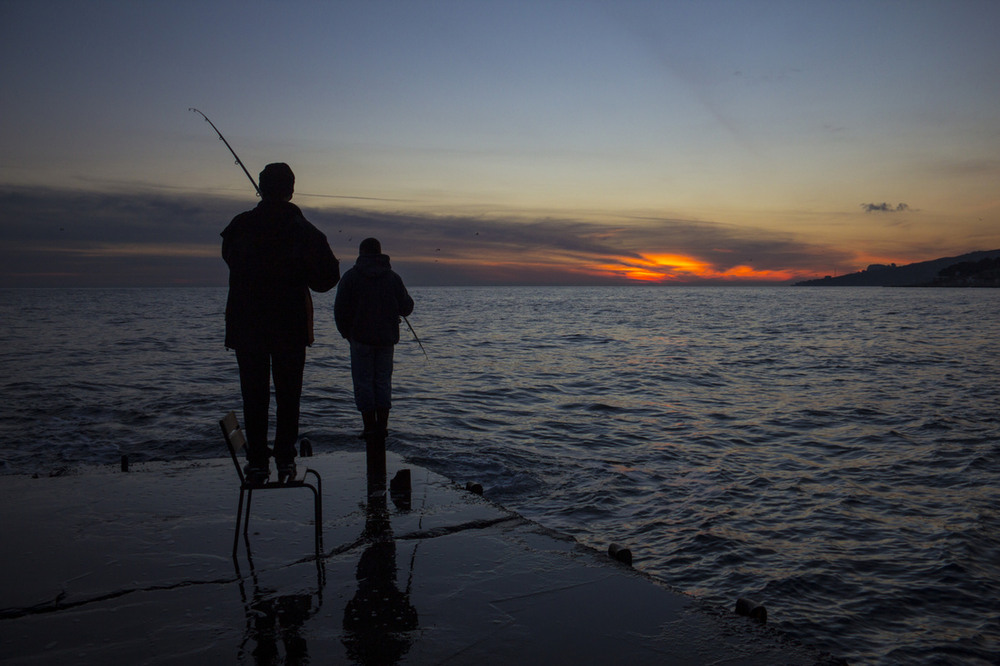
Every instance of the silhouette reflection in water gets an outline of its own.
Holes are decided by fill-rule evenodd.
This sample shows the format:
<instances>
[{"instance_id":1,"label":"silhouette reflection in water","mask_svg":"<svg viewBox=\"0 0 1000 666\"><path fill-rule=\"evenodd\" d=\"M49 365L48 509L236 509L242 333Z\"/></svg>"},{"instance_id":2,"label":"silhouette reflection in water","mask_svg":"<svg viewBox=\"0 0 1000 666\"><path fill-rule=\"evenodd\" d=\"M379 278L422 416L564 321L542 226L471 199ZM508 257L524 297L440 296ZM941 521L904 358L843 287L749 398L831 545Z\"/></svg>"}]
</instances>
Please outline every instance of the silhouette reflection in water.
<instances>
[{"instance_id":1,"label":"silhouette reflection in water","mask_svg":"<svg viewBox=\"0 0 1000 666\"><path fill-rule=\"evenodd\" d=\"M249 644L253 643L250 653L255 664L268 665L281 663L291 665L310 663L307 642L301 632L304 623L319 611L322 605L325 576L324 562L321 558L316 558L317 578L315 591L308 593L277 595L274 590L261 586L254 566L249 542L247 538L247 556L250 567L253 595L248 598L238 560L234 558L246 619L244 639L239 648L238 662L244 661Z\"/></svg>"},{"instance_id":2,"label":"silhouette reflection in water","mask_svg":"<svg viewBox=\"0 0 1000 666\"><path fill-rule=\"evenodd\" d=\"M368 665L384 665L396 663L406 654L413 642L409 633L418 627L418 613L409 600L411 577L404 592L397 587L396 543L391 530L383 472L382 476L369 476L368 499L365 530L362 538L369 544L362 553L356 572L358 587L354 596L345 607L343 623L344 632L343 641L349 659L356 663ZM409 508L409 483L404 493L393 492L393 500L399 508Z\"/></svg>"}]
</instances>

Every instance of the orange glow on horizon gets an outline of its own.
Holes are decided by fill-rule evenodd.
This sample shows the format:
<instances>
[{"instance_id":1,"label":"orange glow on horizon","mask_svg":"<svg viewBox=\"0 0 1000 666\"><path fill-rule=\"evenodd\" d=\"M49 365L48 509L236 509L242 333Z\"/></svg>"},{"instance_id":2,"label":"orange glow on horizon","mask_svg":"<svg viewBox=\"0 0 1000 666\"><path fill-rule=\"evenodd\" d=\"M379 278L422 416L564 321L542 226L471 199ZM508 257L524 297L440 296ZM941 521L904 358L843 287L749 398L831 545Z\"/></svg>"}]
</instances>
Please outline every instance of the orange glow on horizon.
<instances>
[{"instance_id":1,"label":"orange glow on horizon","mask_svg":"<svg viewBox=\"0 0 1000 666\"><path fill-rule=\"evenodd\" d=\"M698 260L694 258L681 255L663 254L655 254L653 255L641 255L647 264L659 269L661 273L665 271L668 275L702 275L712 270L708 263Z\"/></svg>"},{"instance_id":2,"label":"orange glow on horizon","mask_svg":"<svg viewBox=\"0 0 1000 666\"><path fill-rule=\"evenodd\" d=\"M579 278L606 280L618 283L627 282L642 284L753 283L779 283L811 278L816 276L788 269L760 269L744 264L722 268L706 260L694 256L675 254L659 254L627 255L595 261L573 254L534 253L530 251L515 257L505 254L489 257L480 254L473 259L435 252L433 257L422 254L416 262L448 268L479 280L492 280L502 283L511 281L547 283L570 283Z\"/></svg>"},{"instance_id":3,"label":"orange glow on horizon","mask_svg":"<svg viewBox=\"0 0 1000 666\"><path fill-rule=\"evenodd\" d=\"M707 280L748 281L789 281L799 278L799 274L788 270L761 270L745 265L738 265L720 271L708 262L689 256L669 254L644 254L637 258L631 257L622 259L620 263L608 263L595 266L591 269L595 274L624 277L630 280L655 283L685 282Z\"/></svg>"}]
</instances>

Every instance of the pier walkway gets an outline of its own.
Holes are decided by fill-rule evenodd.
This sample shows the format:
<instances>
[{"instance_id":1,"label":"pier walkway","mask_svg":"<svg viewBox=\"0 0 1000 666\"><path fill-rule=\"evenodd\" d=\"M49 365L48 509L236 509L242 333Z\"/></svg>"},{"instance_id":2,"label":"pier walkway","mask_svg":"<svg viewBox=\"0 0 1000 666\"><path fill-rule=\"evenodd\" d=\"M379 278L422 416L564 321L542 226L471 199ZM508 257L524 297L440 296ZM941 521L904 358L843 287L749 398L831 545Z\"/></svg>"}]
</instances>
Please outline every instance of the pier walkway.
<instances>
[{"instance_id":1,"label":"pier walkway","mask_svg":"<svg viewBox=\"0 0 1000 666\"><path fill-rule=\"evenodd\" d=\"M237 663L396 664L823 664L819 654L728 610L712 610L597 552L508 511L442 477L389 454L389 478L404 467L412 471L409 497L367 492L364 453L337 452L299 460L323 475L323 550L315 558L312 495L304 490L254 493L248 549L242 538L236 562L231 555L238 489L229 459L135 465L128 472L96 467L54 478L0 477L0 664L213 664Z\"/></svg>"}]
</instances>

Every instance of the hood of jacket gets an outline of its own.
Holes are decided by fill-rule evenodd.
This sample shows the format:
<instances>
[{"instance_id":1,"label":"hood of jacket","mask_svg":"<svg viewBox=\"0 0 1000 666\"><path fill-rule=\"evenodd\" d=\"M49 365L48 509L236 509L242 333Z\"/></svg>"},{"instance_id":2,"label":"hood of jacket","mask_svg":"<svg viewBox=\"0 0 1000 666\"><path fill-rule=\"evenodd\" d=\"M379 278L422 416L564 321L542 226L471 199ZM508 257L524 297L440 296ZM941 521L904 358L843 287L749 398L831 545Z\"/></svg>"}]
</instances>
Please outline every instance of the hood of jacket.
<instances>
[{"instance_id":1,"label":"hood of jacket","mask_svg":"<svg viewBox=\"0 0 1000 666\"><path fill-rule=\"evenodd\" d=\"M365 254L358 257L354 266L360 274L367 278L374 279L382 276L386 274L391 270L390 259L388 255L384 254Z\"/></svg>"}]
</instances>

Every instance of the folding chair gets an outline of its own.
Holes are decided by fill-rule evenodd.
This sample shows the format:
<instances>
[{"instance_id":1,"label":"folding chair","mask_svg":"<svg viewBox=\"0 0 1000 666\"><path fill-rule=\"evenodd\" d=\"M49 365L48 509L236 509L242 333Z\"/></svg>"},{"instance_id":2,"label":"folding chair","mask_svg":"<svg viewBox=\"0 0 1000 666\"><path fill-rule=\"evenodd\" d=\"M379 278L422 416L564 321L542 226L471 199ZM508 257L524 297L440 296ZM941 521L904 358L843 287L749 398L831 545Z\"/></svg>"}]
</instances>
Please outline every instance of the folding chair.
<instances>
[{"instance_id":1,"label":"folding chair","mask_svg":"<svg viewBox=\"0 0 1000 666\"><path fill-rule=\"evenodd\" d=\"M240 483L240 492L233 546L233 557L236 557L238 545L241 520L243 524L243 531L245 538L248 531L252 494L256 490L283 490L299 488L307 488L312 491L314 497L315 527L315 547L317 556L321 554L322 544L322 480L318 473L313 470L306 468L294 477L283 482L275 481L252 484L246 479L238 454L247 443L234 412L230 411L219 423L238 475ZM307 482L306 478L309 473L316 477L316 485ZM243 509L245 495L246 499L245 517Z\"/></svg>"}]
</instances>

